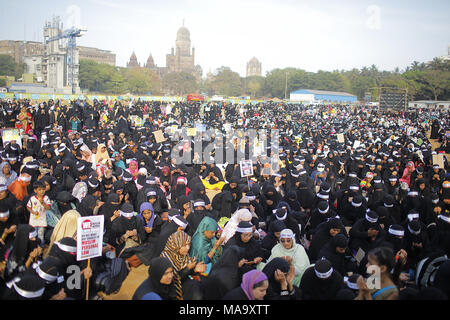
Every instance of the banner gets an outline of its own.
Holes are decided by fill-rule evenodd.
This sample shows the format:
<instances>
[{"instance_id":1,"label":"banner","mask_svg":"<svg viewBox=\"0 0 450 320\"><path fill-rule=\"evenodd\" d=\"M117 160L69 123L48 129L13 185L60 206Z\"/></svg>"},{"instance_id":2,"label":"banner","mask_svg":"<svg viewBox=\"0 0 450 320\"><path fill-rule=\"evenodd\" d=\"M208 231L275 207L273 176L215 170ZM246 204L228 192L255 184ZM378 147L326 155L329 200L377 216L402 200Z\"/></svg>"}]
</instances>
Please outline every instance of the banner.
<instances>
[{"instance_id":1,"label":"banner","mask_svg":"<svg viewBox=\"0 0 450 320\"><path fill-rule=\"evenodd\" d=\"M22 148L21 136L20 135L19 129L2 129L2 136L3 146L5 147L8 142L12 141L16 141L17 144Z\"/></svg>"},{"instance_id":2,"label":"banner","mask_svg":"<svg viewBox=\"0 0 450 320\"><path fill-rule=\"evenodd\" d=\"M79 261L97 257L102 255L103 240L104 222L104 215L97 215L95 216L91 216L79 217L77 220L77 261Z\"/></svg>"}]
</instances>

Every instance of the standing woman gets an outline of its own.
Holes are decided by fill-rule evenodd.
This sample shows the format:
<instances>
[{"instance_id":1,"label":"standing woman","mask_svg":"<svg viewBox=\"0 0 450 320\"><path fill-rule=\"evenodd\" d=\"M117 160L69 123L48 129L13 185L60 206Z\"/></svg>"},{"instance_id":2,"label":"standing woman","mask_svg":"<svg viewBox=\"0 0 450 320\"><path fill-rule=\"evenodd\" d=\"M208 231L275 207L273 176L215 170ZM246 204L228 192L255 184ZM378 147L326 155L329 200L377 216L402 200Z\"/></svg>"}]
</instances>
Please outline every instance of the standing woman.
<instances>
[{"instance_id":1,"label":"standing woman","mask_svg":"<svg viewBox=\"0 0 450 320\"><path fill-rule=\"evenodd\" d=\"M27 113L27 108L23 105L20 110L20 112L17 116L19 123L16 124L16 128L24 130L25 133L28 134L29 130L33 128L34 124L33 123L33 119L32 115L28 112Z\"/></svg>"},{"instance_id":2,"label":"standing woman","mask_svg":"<svg viewBox=\"0 0 450 320\"><path fill-rule=\"evenodd\" d=\"M161 256L169 259L172 265L174 276L173 282L176 288L176 294L177 300L198 300L201 296L198 283L194 280L188 278L196 273L200 273L206 271L206 265L202 262L197 263L195 258L191 258L189 255L189 251L191 243L191 238L188 234L181 230L172 234L168 239L165 247L161 255Z\"/></svg>"}]
</instances>

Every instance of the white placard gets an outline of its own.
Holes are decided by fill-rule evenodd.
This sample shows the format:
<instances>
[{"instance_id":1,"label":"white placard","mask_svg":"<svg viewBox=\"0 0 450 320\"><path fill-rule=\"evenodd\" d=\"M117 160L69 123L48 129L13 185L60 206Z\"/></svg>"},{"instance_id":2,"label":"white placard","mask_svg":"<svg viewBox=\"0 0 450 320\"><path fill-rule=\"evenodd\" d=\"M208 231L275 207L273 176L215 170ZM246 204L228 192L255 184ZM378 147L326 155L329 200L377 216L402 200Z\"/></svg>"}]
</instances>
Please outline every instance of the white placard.
<instances>
[{"instance_id":1,"label":"white placard","mask_svg":"<svg viewBox=\"0 0 450 320\"><path fill-rule=\"evenodd\" d=\"M77 261L79 261L97 257L102 255L104 223L104 215L97 215L95 216L91 216L79 217L77 220Z\"/></svg>"},{"instance_id":2,"label":"white placard","mask_svg":"<svg viewBox=\"0 0 450 320\"><path fill-rule=\"evenodd\" d=\"M241 162L240 160L240 165L241 177L253 176L253 167L252 160L242 160Z\"/></svg>"}]
</instances>

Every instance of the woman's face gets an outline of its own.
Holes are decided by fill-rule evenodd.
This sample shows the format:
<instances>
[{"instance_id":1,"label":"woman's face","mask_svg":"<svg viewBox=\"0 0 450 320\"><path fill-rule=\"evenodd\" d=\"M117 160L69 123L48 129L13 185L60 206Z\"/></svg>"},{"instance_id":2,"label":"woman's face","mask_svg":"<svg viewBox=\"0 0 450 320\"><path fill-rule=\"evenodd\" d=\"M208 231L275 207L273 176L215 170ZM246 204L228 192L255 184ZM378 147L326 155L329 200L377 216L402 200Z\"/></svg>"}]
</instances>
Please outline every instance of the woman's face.
<instances>
[{"instance_id":1,"label":"woman's face","mask_svg":"<svg viewBox=\"0 0 450 320\"><path fill-rule=\"evenodd\" d=\"M152 211L150 210L144 210L142 214L145 219L148 220L150 219L152 215Z\"/></svg>"},{"instance_id":2,"label":"woman's face","mask_svg":"<svg viewBox=\"0 0 450 320\"><path fill-rule=\"evenodd\" d=\"M332 237L333 237L340 233L340 229L331 228L329 232Z\"/></svg>"},{"instance_id":3,"label":"woman's face","mask_svg":"<svg viewBox=\"0 0 450 320\"><path fill-rule=\"evenodd\" d=\"M130 168L133 170L136 170L136 165L134 162L130 164Z\"/></svg>"},{"instance_id":4,"label":"woman's face","mask_svg":"<svg viewBox=\"0 0 450 320\"><path fill-rule=\"evenodd\" d=\"M187 243L179 249L179 251L180 255L185 256L187 255L190 249L190 243Z\"/></svg>"},{"instance_id":5,"label":"woman's face","mask_svg":"<svg viewBox=\"0 0 450 320\"><path fill-rule=\"evenodd\" d=\"M255 299L256 300L263 300L263 299L265 296L269 285L268 280L264 280L263 285L253 289L252 292Z\"/></svg>"},{"instance_id":6,"label":"woman's face","mask_svg":"<svg viewBox=\"0 0 450 320\"><path fill-rule=\"evenodd\" d=\"M204 236L208 239L212 239L215 236L216 232L216 231L211 230L207 230L203 232Z\"/></svg>"},{"instance_id":7,"label":"woman's face","mask_svg":"<svg viewBox=\"0 0 450 320\"><path fill-rule=\"evenodd\" d=\"M246 232L241 234L241 238L242 242L246 243L250 241L253 235L253 233L251 232Z\"/></svg>"},{"instance_id":8,"label":"woman's face","mask_svg":"<svg viewBox=\"0 0 450 320\"><path fill-rule=\"evenodd\" d=\"M171 267L169 267L165 272L160 281L161 285L162 284L168 285L172 283L173 275L173 268Z\"/></svg>"},{"instance_id":9,"label":"woman's face","mask_svg":"<svg viewBox=\"0 0 450 320\"><path fill-rule=\"evenodd\" d=\"M2 170L3 174L8 175L6 174L10 174L10 166L7 164L6 166L5 164Z\"/></svg>"},{"instance_id":10,"label":"woman's face","mask_svg":"<svg viewBox=\"0 0 450 320\"><path fill-rule=\"evenodd\" d=\"M291 249L293 246L293 240L290 238L281 238L280 241L281 242L283 247L286 249Z\"/></svg>"},{"instance_id":11,"label":"woman's face","mask_svg":"<svg viewBox=\"0 0 450 320\"><path fill-rule=\"evenodd\" d=\"M45 186L45 191L49 191L51 187L49 183L46 181L44 182Z\"/></svg>"}]
</instances>

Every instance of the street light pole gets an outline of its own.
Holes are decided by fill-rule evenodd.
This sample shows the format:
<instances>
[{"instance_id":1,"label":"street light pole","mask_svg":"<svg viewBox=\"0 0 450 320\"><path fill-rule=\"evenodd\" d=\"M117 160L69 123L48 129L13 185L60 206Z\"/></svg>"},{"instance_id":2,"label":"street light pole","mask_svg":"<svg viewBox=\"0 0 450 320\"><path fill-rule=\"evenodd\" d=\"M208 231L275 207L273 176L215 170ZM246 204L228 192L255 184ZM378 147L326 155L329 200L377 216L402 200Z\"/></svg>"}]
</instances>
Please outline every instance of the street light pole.
<instances>
[{"instance_id":1,"label":"street light pole","mask_svg":"<svg viewBox=\"0 0 450 320\"><path fill-rule=\"evenodd\" d=\"M287 78L288 74L287 72L286 72L285 76L286 74L285 87L285 101L287 98Z\"/></svg>"}]
</instances>

